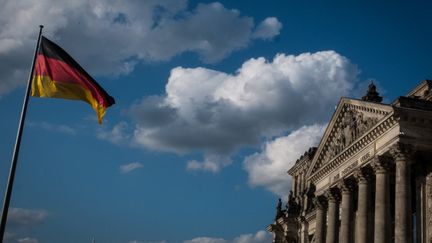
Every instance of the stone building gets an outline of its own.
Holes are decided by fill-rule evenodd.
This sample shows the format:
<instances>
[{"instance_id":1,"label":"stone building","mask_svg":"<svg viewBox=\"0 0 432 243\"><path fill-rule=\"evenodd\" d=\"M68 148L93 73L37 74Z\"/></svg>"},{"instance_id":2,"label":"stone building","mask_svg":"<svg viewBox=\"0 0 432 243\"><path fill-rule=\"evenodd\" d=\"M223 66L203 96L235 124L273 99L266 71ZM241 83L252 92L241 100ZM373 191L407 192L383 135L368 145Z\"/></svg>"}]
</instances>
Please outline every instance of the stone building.
<instances>
[{"instance_id":1,"label":"stone building","mask_svg":"<svg viewBox=\"0 0 432 243\"><path fill-rule=\"evenodd\" d=\"M432 243L432 81L427 80L422 82L406 95L398 98L390 104L384 104L374 85L370 85L367 93L361 100L342 97L318 146L305 152L287 172L292 178L292 186L286 207L279 201L275 220L267 229L274 234L274 242L279 243L335 243L387 243L391 242L402 243Z\"/></svg>"}]
</instances>

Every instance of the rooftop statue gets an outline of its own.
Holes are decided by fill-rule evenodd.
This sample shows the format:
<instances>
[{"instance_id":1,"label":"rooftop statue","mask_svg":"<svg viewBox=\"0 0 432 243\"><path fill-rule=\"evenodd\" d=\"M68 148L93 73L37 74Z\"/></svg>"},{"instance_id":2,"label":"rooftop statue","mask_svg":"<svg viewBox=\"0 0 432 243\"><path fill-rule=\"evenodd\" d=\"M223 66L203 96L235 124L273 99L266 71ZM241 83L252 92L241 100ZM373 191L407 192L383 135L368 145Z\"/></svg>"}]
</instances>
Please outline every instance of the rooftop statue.
<instances>
[{"instance_id":1,"label":"rooftop statue","mask_svg":"<svg viewBox=\"0 0 432 243\"><path fill-rule=\"evenodd\" d=\"M382 101L382 98L376 90L376 86L374 84L372 80L368 87L368 89L366 95L362 97L362 100L367 101L369 101L379 103Z\"/></svg>"}]
</instances>

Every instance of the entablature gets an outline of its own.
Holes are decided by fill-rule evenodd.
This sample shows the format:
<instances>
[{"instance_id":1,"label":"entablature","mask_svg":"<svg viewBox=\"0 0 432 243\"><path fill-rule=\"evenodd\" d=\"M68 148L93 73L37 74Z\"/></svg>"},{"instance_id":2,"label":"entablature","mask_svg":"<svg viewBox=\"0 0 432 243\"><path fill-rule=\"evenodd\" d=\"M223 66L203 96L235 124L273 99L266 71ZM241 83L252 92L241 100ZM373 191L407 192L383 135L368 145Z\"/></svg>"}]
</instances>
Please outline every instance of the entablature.
<instances>
[{"instance_id":1,"label":"entablature","mask_svg":"<svg viewBox=\"0 0 432 243\"><path fill-rule=\"evenodd\" d=\"M294 166L287 171L288 174L292 176L294 176L300 172L307 171L309 168L314 155L315 155L317 148L315 147L311 147L296 161Z\"/></svg>"},{"instance_id":2,"label":"entablature","mask_svg":"<svg viewBox=\"0 0 432 243\"><path fill-rule=\"evenodd\" d=\"M430 80L424 80L406 95L408 97L425 100L431 101L432 99L432 81Z\"/></svg>"}]
</instances>

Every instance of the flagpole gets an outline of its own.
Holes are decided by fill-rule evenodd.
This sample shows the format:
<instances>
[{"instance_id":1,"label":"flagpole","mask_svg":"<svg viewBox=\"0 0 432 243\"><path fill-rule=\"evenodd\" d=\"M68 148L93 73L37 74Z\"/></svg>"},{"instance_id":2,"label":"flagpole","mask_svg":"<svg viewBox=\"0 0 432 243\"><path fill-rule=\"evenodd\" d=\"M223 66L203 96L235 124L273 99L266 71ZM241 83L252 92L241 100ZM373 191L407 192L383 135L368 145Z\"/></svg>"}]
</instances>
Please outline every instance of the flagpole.
<instances>
[{"instance_id":1,"label":"flagpole","mask_svg":"<svg viewBox=\"0 0 432 243\"><path fill-rule=\"evenodd\" d=\"M26 114L27 108L31 87L31 81L33 74L37 53L42 34L43 25L39 25L39 33L35 50L32 63L31 70L29 74L26 91L22 107L21 115L18 130L14 149L12 159L6 190L4 198L1 218L0 231L0 242L3 242L7 219L9 207L12 191L15 174L16 167L18 158L22 135Z\"/></svg>"}]
</instances>

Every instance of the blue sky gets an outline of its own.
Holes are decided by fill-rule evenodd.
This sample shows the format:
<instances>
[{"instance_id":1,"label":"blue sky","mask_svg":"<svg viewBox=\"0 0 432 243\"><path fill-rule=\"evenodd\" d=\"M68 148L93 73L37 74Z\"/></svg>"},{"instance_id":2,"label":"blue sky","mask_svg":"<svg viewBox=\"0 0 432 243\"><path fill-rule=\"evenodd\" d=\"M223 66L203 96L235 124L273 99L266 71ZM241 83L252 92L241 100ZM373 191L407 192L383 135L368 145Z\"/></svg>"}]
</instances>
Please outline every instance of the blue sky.
<instances>
[{"instance_id":1,"label":"blue sky","mask_svg":"<svg viewBox=\"0 0 432 243\"><path fill-rule=\"evenodd\" d=\"M278 197L286 197L291 183L286 171L302 152L317 144L340 96L361 98L370 80L374 80L387 103L406 93L424 79L432 79L430 56L432 52L431 3L426 1L302 1L125 1L103 0L82 1L5 1L0 12L0 53L0 192L4 191L24 90L39 24L45 24L44 34L68 51L116 100L117 104L109 108L103 125L99 126L91 107L82 102L53 99L31 98L21 150L7 231L8 242L90 242L93 235L97 242L130 243L170 242L197 243L255 243L270 242L271 236L263 231L274 217L274 208Z\"/></svg>"}]
</instances>

